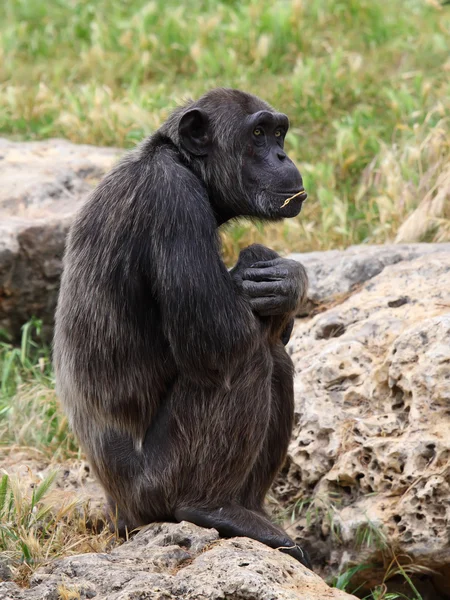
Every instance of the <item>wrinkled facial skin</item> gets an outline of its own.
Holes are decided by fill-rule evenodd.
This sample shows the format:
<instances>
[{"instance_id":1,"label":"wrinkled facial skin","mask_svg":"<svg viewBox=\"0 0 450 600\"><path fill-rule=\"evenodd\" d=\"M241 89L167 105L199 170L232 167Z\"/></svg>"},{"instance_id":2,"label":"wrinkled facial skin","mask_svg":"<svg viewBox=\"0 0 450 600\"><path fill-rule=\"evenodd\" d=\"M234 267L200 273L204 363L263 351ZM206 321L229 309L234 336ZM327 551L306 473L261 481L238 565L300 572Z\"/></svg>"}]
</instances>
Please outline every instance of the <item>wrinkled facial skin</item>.
<instances>
[{"instance_id":1,"label":"wrinkled facial skin","mask_svg":"<svg viewBox=\"0 0 450 600\"><path fill-rule=\"evenodd\" d=\"M282 208L286 200L304 189L301 175L297 168L284 151L284 140L290 123L286 115L263 110L249 116L244 124L243 137L246 141L243 151L242 160L242 178L244 189L250 205L254 207L254 216L275 220L293 217L299 214L303 203L307 197L306 193L301 194L292 199Z\"/></svg>"}]
</instances>

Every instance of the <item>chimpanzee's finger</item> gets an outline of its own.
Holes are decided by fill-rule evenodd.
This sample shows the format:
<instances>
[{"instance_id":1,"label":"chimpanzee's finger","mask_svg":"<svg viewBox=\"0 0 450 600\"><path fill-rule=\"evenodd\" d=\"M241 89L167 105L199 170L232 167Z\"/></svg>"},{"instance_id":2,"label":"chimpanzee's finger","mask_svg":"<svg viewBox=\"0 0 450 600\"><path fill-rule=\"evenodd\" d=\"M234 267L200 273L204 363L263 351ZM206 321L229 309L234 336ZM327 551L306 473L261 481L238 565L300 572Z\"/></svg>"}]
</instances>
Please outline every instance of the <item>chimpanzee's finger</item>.
<instances>
[{"instance_id":1,"label":"chimpanzee's finger","mask_svg":"<svg viewBox=\"0 0 450 600\"><path fill-rule=\"evenodd\" d=\"M273 266L269 266L265 268L250 268L245 270L243 274L243 280L260 281L275 281L288 278L289 272L287 268L281 265L277 265Z\"/></svg>"},{"instance_id":2,"label":"chimpanzee's finger","mask_svg":"<svg viewBox=\"0 0 450 600\"><path fill-rule=\"evenodd\" d=\"M277 263L281 259L278 258L264 261L258 261L250 265L250 268L263 268L270 267Z\"/></svg>"},{"instance_id":3,"label":"chimpanzee's finger","mask_svg":"<svg viewBox=\"0 0 450 600\"><path fill-rule=\"evenodd\" d=\"M243 290L251 297L260 297L283 296L288 296L290 292L289 284L288 286L285 281L276 281L268 282L266 281L260 282L244 280L242 283Z\"/></svg>"},{"instance_id":4,"label":"chimpanzee's finger","mask_svg":"<svg viewBox=\"0 0 450 600\"><path fill-rule=\"evenodd\" d=\"M262 298L254 298L250 299L250 305L253 310L262 316L271 316L276 315L283 314L286 310L282 301L280 301L280 297L264 297Z\"/></svg>"}]
</instances>

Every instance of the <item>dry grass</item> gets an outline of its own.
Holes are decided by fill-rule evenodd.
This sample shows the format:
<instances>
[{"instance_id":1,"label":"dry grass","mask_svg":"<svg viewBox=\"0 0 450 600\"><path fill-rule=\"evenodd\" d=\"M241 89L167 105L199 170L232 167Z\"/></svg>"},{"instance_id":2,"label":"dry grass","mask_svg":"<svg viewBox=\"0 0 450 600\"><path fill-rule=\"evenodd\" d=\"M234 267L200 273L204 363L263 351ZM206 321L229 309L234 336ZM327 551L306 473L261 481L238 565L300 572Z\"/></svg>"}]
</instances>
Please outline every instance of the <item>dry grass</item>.
<instances>
[{"instance_id":1,"label":"dry grass","mask_svg":"<svg viewBox=\"0 0 450 600\"><path fill-rule=\"evenodd\" d=\"M19 479L4 474L0 483L0 552L6 560L15 581L22 586L26 586L32 573L38 568L47 564L56 558L80 553L105 551L118 541L106 528L93 526L93 517L88 503L76 499L64 500L65 495L58 494L48 498L57 474L56 470L42 478L35 476L38 483L29 485L34 476ZM102 523L96 519L95 525Z\"/></svg>"},{"instance_id":2,"label":"dry grass","mask_svg":"<svg viewBox=\"0 0 450 600\"><path fill-rule=\"evenodd\" d=\"M21 348L16 348L6 342L0 342L0 466L0 552L7 561L16 582L25 586L35 569L60 556L84 552L103 551L116 541L107 529L95 530L100 522L98 512L79 492L80 486L78 480L74 485L60 482L61 466L67 470L72 459L81 457L75 438L69 431L66 417L62 413L56 397L50 361L49 349L36 343L35 338L40 329L40 321L33 320L24 327ZM58 491L51 490L58 475ZM101 502L101 495L93 501ZM22 467L19 474L18 463Z\"/></svg>"},{"instance_id":3,"label":"dry grass","mask_svg":"<svg viewBox=\"0 0 450 600\"><path fill-rule=\"evenodd\" d=\"M62 414L54 389L41 384L32 381L20 384L14 396L14 403L12 403L8 412L8 420L0 421L0 440L3 445L13 444L17 447L34 448L40 455L48 460L65 460L79 456L79 448L73 435L69 430L66 416Z\"/></svg>"},{"instance_id":4,"label":"dry grass","mask_svg":"<svg viewBox=\"0 0 450 600\"><path fill-rule=\"evenodd\" d=\"M431 129L428 125L429 120L442 116L444 110L436 110L436 114L430 113L422 127L418 127L408 142L401 146L386 146L365 170L357 197L358 204L368 201L377 204L379 214L378 223L373 223L375 235L382 241L392 239L395 233L395 241L401 243L428 241L441 242L450 240L450 123L448 119L441 119ZM377 195L371 195L371 190L377 190ZM397 218L393 222L393 214Z\"/></svg>"}]
</instances>

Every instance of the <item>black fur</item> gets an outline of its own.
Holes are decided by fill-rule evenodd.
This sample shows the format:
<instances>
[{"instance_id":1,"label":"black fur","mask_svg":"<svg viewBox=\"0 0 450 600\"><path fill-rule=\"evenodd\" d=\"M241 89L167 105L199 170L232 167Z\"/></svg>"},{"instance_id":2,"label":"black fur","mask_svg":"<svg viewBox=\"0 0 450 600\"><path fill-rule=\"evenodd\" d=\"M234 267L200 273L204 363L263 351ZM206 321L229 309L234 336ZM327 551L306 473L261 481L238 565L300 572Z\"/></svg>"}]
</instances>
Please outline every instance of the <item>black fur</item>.
<instances>
[{"instance_id":1,"label":"black fur","mask_svg":"<svg viewBox=\"0 0 450 600\"><path fill-rule=\"evenodd\" d=\"M70 422L122 522L131 528L158 520L185 519L206 527L215 527L224 536L246 535L287 552L308 565L307 557L282 530L271 523L263 509L263 499L286 455L293 420L293 367L283 345L289 339L293 317L306 292L307 280L303 267L260 245L243 250L236 266L229 272L221 260L217 227L240 214L274 220L297 215L307 194L302 194L282 208L285 199L303 189L300 173L282 150L288 119L254 96L235 90L218 89L175 111L165 124L120 162L97 187L75 221L69 234L56 320L54 354L58 390Z\"/></svg>"}]
</instances>

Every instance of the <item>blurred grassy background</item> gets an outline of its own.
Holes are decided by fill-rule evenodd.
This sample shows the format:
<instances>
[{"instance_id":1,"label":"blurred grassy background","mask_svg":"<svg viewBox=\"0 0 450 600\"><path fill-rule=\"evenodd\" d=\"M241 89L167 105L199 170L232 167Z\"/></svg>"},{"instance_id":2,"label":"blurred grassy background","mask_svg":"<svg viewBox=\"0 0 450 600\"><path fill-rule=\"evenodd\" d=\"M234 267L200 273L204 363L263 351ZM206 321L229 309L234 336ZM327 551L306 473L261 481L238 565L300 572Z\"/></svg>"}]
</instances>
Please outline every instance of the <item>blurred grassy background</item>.
<instances>
[{"instance_id":1,"label":"blurred grassy background","mask_svg":"<svg viewBox=\"0 0 450 600\"><path fill-rule=\"evenodd\" d=\"M436 0L264 0L224 1L123 0L117 3L104 0L15 0L3 3L0 12L0 134L18 139L39 139L59 135L75 142L129 147L158 127L173 107L187 97L197 97L214 86L235 86L259 95L290 116L292 126L286 145L302 171L310 197L300 218L280 225L262 228L244 223L233 223L224 236L224 253L230 260L240 247L260 238L281 251L319 249L392 240L409 241L450 239L450 126L450 7L441 7Z\"/></svg>"}]
</instances>

